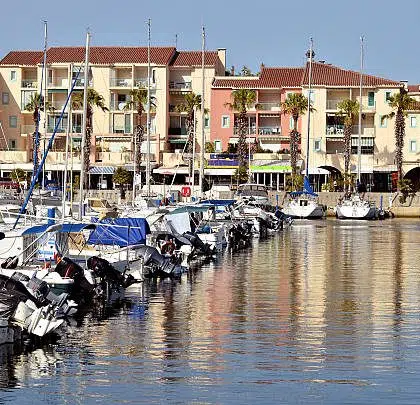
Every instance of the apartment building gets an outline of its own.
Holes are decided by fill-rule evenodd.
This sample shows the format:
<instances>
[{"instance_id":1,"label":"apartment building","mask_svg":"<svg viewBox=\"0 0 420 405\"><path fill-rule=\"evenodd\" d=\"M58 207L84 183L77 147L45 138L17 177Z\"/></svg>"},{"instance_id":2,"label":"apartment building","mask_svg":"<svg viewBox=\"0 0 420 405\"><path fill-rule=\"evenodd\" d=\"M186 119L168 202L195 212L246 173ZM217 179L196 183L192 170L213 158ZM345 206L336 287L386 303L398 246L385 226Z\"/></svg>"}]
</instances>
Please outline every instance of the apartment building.
<instances>
[{"instance_id":1,"label":"apartment building","mask_svg":"<svg viewBox=\"0 0 420 405\"><path fill-rule=\"evenodd\" d=\"M74 81L76 93L83 91L85 49L81 47L52 47L47 50L47 73L44 81L42 67L43 53L39 51L10 51L0 62L0 90L2 97L0 111L0 147L0 170L4 173L17 166L28 171L32 171L32 135L35 129L32 112L25 109L33 94L46 92L49 110L41 113L40 132L42 137L41 150L57 126L57 133L53 147L47 158L47 170L50 176L58 178L65 167L65 143L67 130L71 135L71 158L75 171L80 171L80 153L82 122L82 110L70 110L69 104L60 123L59 118ZM133 170L133 129L137 120L137 111L127 109L131 89L146 88L148 81L148 52L146 47L90 47L89 86L102 95L108 112L95 107L93 117L93 132L91 154L91 175L111 174L118 165ZM151 159L154 167L164 164L165 157L171 162L173 153L182 148L186 141L185 128L185 113L177 113L175 106L182 102L184 94L191 92L202 94L202 51L179 51L173 47L152 47L150 55L150 85L154 106L150 109L151 123ZM223 48L216 51L205 51L204 68L205 91L209 95L214 76L224 74L226 53ZM142 157L144 162L147 148L144 142L141 146ZM209 140L209 120L206 119L205 134ZM210 107L209 97L205 97L205 109ZM201 131L201 120L197 119L197 132ZM146 124L146 112L141 120ZM197 138L199 150L201 138Z\"/></svg>"},{"instance_id":2,"label":"apartment building","mask_svg":"<svg viewBox=\"0 0 420 405\"><path fill-rule=\"evenodd\" d=\"M230 99L233 90L243 88L255 89L257 96L256 105L262 105L258 111L254 106L248 110L249 134L249 142L257 141L262 148L273 153L265 155L265 162L258 153L252 158L251 167L255 180L281 189L287 173L291 173L289 150L289 134L293 124L292 117L280 113L280 103L285 100L289 92L298 92L309 96L309 63L301 68L272 68L262 67L259 77L216 77L212 87L211 130L211 138L217 151L226 151L229 145L238 142L234 124L237 113L229 110L225 103ZM311 115L309 138L309 162L306 156L308 133L307 113L299 118L298 130L301 134L301 170L305 169L307 164L313 185L317 188L331 175L342 173L344 169L343 147L344 133L344 118L338 115L337 103L347 98L360 102L360 73L348 70L322 62L313 62L312 69L311 92L310 96L314 111ZM362 107L361 124L361 166L362 180L373 190L391 190L396 167L394 159L395 151L394 122L383 118L391 111L388 101L389 97L399 91L404 83L364 74L361 101ZM404 148L404 171L407 177L413 177L413 170L417 171L417 154L420 137L417 124L419 111L411 111L406 122L406 144ZM358 156L359 128L357 120L352 129L352 139L351 172L357 173ZM420 100L420 87L410 86L411 93Z\"/></svg>"}]
</instances>

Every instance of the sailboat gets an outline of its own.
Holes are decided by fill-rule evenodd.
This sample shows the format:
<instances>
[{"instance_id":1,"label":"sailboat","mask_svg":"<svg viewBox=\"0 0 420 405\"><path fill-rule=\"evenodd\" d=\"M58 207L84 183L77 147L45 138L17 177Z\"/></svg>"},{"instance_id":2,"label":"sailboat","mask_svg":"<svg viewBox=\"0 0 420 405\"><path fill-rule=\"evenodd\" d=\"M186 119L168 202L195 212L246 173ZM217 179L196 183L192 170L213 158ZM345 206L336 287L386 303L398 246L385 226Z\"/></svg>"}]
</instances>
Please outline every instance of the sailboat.
<instances>
[{"instance_id":1,"label":"sailboat","mask_svg":"<svg viewBox=\"0 0 420 405\"><path fill-rule=\"evenodd\" d=\"M336 216L339 219L375 219L377 215L377 209L374 202L369 201L364 198L364 187L362 187L361 178L361 138L362 100L363 72L363 57L364 53L363 44L363 36L360 39L360 57L361 61L360 70L359 112L358 133L358 153L357 176L357 183L358 187L354 193L346 193L344 197L340 199L335 208Z\"/></svg>"},{"instance_id":2,"label":"sailboat","mask_svg":"<svg viewBox=\"0 0 420 405\"><path fill-rule=\"evenodd\" d=\"M309 59L308 94L308 111L307 132L306 165L303 190L291 192L290 195L291 199L287 202L285 206L281 211L286 215L293 218L310 219L316 219L323 218L325 213L324 211L324 207L318 203L318 195L313 190L309 181L309 141L310 129L311 107L311 91L312 69L313 47L313 42L311 37L310 42L310 48L308 52Z\"/></svg>"}]
</instances>

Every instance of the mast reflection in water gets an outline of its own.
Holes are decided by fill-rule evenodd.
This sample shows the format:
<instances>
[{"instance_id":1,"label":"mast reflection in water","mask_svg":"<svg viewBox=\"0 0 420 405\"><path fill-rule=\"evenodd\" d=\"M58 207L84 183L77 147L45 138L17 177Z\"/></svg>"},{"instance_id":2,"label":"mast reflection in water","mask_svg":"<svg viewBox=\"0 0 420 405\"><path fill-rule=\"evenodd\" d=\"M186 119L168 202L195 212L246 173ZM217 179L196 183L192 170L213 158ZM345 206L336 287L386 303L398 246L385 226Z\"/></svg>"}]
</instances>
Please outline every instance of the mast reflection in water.
<instances>
[{"instance_id":1,"label":"mast reflection in water","mask_svg":"<svg viewBox=\"0 0 420 405\"><path fill-rule=\"evenodd\" d=\"M420 296L420 226L418 221L394 220L379 222L343 222L329 219L325 221L301 223L263 242L254 241L252 249L233 254L226 252L215 261L193 270L179 281L149 281L128 289L125 299L104 316L87 315L79 324L69 325L57 343L21 353L13 353L13 348L3 346L0 399L1 403L37 404L46 403L125 403L129 404L186 403L220 404L267 403L420 403L420 390L416 387L420 375L419 318Z\"/></svg>"}]
</instances>

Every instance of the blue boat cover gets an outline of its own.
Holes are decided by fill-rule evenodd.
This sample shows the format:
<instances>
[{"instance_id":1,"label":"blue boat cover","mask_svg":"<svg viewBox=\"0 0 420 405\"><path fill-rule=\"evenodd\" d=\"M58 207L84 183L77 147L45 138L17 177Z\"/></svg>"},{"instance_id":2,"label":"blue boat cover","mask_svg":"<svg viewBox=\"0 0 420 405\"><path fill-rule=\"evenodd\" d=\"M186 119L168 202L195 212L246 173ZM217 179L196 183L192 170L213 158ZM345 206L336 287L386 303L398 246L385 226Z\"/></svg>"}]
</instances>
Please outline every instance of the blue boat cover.
<instances>
[{"instance_id":1,"label":"blue boat cover","mask_svg":"<svg viewBox=\"0 0 420 405\"><path fill-rule=\"evenodd\" d=\"M146 240L146 235L150 233L150 229L146 219L144 218L108 218L100 220L96 218L92 218L92 221L96 226L95 230L91 233L87 243L90 244L116 245L122 247L140 244L145 244Z\"/></svg>"},{"instance_id":2,"label":"blue boat cover","mask_svg":"<svg viewBox=\"0 0 420 405\"><path fill-rule=\"evenodd\" d=\"M62 233L77 233L85 229L93 229L96 227L92 224L80 223L68 223L66 224L56 224L62 226L56 231ZM25 230L21 235L38 234L45 233L51 226L51 224L42 224L44 225L39 225L31 227Z\"/></svg>"},{"instance_id":3,"label":"blue boat cover","mask_svg":"<svg viewBox=\"0 0 420 405\"><path fill-rule=\"evenodd\" d=\"M304 180L304 186L302 191L291 192L290 195L292 196L296 196L304 194L310 195L315 197L319 196L313 190L310 184L309 180L305 175Z\"/></svg>"},{"instance_id":4,"label":"blue boat cover","mask_svg":"<svg viewBox=\"0 0 420 405\"><path fill-rule=\"evenodd\" d=\"M219 206L227 206L232 205L237 201L233 199L208 199L210 200L206 200L200 201L200 204L205 204Z\"/></svg>"}]
</instances>

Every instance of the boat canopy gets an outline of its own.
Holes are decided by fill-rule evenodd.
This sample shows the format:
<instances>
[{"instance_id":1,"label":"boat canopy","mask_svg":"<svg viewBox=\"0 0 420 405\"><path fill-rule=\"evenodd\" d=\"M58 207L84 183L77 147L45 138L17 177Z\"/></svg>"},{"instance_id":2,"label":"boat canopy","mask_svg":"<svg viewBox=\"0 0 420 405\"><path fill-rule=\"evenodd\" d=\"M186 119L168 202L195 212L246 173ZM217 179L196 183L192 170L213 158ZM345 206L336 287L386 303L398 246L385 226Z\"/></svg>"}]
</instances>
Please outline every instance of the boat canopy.
<instances>
[{"instance_id":1,"label":"boat canopy","mask_svg":"<svg viewBox=\"0 0 420 405\"><path fill-rule=\"evenodd\" d=\"M47 232L50 229L57 232L64 233L76 233L80 232L85 229L95 229L95 224L77 223L68 223L66 224L57 224L57 227L52 227L51 224L46 224L34 226L24 230L23 234L21 235L39 234Z\"/></svg>"},{"instance_id":2,"label":"boat canopy","mask_svg":"<svg viewBox=\"0 0 420 405\"><path fill-rule=\"evenodd\" d=\"M150 229L147 220L144 218L108 218L100 220L97 218L92 218L92 222L96 225L95 230L90 235L87 243L90 244L115 245L122 247L141 244L145 244L146 240L146 235L150 233Z\"/></svg>"},{"instance_id":3,"label":"boat canopy","mask_svg":"<svg viewBox=\"0 0 420 405\"><path fill-rule=\"evenodd\" d=\"M204 204L218 206L228 206L232 205L237 201L233 199L210 199L208 200L204 200L200 202L200 204Z\"/></svg>"}]
</instances>

